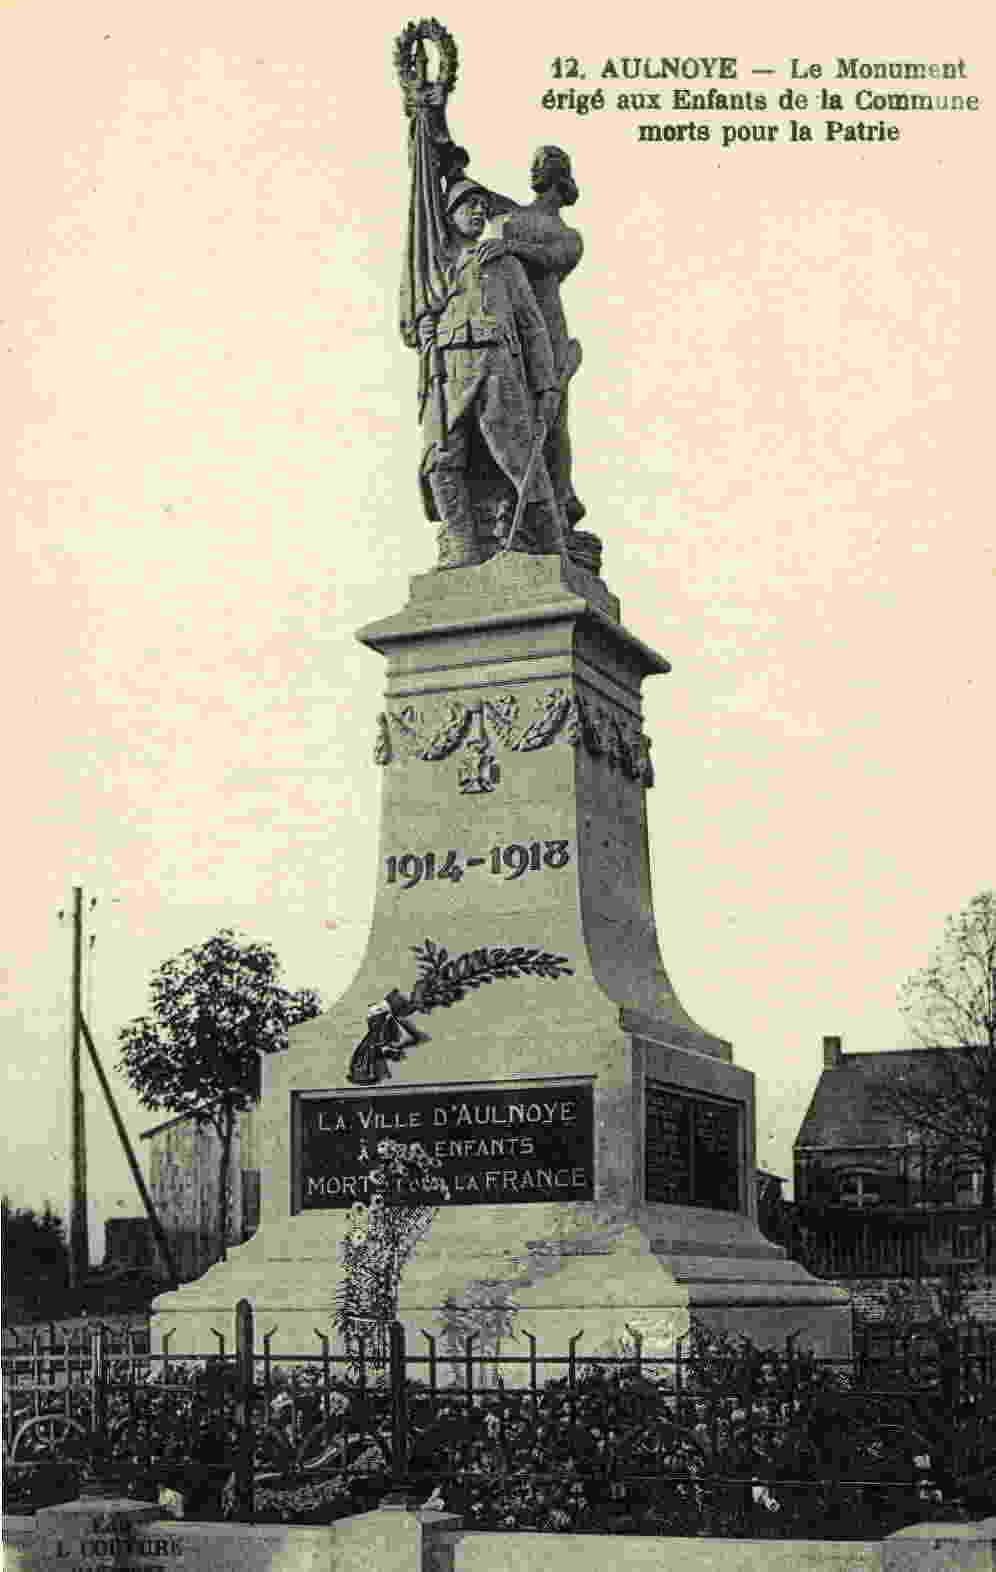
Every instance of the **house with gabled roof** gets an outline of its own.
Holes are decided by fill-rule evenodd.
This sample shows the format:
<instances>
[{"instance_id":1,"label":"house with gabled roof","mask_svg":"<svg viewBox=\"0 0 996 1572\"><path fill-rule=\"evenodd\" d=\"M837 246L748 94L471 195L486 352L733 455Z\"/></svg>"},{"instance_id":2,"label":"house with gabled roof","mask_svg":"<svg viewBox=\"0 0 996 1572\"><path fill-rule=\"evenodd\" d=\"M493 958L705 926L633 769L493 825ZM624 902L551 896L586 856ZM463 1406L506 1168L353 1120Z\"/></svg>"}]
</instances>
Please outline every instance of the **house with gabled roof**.
<instances>
[{"instance_id":1,"label":"house with gabled roof","mask_svg":"<svg viewBox=\"0 0 996 1572\"><path fill-rule=\"evenodd\" d=\"M982 1176L978 1163L933 1149L918 1130L909 1128L881 1095L899 1073L928 1085L942 1078L944 1058L959 1049L933 1048L854 1054L844 1052L840 1037L823 1038L823 1069L794 1144L794 1190L798 1222L806 1234L808 1259L820 1262L822 1276L888 1275L922 1277L952 1263L979 1263L992 1257L993 1220L982 1212Z\"/></svg>"}]
</instances>

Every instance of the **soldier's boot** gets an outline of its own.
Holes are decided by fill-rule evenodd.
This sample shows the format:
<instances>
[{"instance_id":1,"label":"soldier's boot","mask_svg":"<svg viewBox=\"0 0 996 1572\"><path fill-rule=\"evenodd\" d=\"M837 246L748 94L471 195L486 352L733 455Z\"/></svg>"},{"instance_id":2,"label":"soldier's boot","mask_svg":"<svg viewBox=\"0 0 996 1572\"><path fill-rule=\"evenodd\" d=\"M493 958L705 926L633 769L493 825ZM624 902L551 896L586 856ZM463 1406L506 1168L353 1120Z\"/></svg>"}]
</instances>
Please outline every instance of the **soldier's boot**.
<instances>
[{"instance_id":1,"label":"soldier's boot","mask_svg":"<svg viewBox=\"0 0 996 1572\"><path fill-rule=\"evenodd\" d=\"M437 534L439 553L437 567L441 569L455 568L482 564L489 554L481 545L463 472L437 467L428 479L442 525Z\"/></svg>"},{"instance_id":2,"label":"soldier's boot","mask_svg":"<svg viewBox=\"0 0 996 1572\"><path fill-rule=\"evenodd\" d=\"M571 488L566 497L562 499L562 505L568 525L572 527L581 521L586 515L587 509Z\"/></svg>"}]
</instances>

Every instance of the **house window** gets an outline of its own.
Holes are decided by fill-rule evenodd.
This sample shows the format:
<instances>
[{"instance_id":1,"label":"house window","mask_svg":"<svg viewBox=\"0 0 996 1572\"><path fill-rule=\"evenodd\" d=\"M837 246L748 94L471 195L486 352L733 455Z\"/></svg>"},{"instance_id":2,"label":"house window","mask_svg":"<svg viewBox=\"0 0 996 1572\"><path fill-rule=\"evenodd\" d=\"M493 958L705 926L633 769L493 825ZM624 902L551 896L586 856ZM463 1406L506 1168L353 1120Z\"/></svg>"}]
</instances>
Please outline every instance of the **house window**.
<instances>
[{"instance_id":1,"label":"house window","mask_svg":"<svg viewBox=\"0 0 996 1572\"><path fill-rule=\"evenodd\" d=\"M873 1173L862 1173L858 1172L842 1176L839 1188L839 1200L842 1205L863 1209L881 1204L880 1176Z\"/></svg>"},{"instance_id":2,"label":"house window","mask_svg":"<svg viewBox=\"0 0 996 1572\"><path fill-rule=\"evenodd\" d=\"M956 1259L965 1260L975 1260L981 1255L981 1234L979 1228L972 1226L962 1226L956 1228L954 1242L954 1253Z\"/></svg>"},{"instance_id":3,"label":"house window","mask_svg":"<svg viewBox=\"0 0 996 1572\"><path fill-rule=\"evenodd\" d=\"M982 1192L982 1175L980 1171L976 1170L963 1169L956 1172L955 1177L954 1193L955 1204L959 1206L981 1206Z\"/></svg>"}]
</instances>

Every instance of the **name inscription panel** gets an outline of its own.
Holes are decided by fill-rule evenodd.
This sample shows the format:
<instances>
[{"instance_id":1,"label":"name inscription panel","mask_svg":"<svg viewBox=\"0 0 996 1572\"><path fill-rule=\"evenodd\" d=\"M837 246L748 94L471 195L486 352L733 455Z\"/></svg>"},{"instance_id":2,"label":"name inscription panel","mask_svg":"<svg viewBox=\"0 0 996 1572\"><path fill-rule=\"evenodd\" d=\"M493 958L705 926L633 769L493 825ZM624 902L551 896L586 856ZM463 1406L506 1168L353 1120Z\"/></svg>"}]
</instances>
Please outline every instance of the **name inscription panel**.
<instances>
[{"instance_id":1,"label":"name inscription panel","mask_svg":"<svg viewBox=\"0 0 996 1572\"><path fill-rule=\"evenodd\" d=\"M295 1139L293 1210L346 1207L369 1198L369 1169L377 1165L377 1143L386 1138L409 1144L417 1142L443 1165L436 1171L449 1186L449 1205L488 1204L591 1200L594 1196L593 1092L590 1084L558 1084L546 1087L466 1089L462 1087L432 1091L365 1094L296 1094L292 1100ZM413 1203L423 1192L412 1191Z\"/></svg>"},{"instance_id":2,"label":"name inscription panel","mask_svg":"<svg viewBox=\"0 0 996 1572\"><path fill-rule=\"evenodd\" d=\"M40 1546L39 1564L63 1564L65 1572L102 1572L113 1567L120 1572L173 1572L176 1562L185 1556L182 1538L161 1535L162 1523L133 1520L127 1512L108 1514L98 1512L78 1529L67 1528L59 1531L80 1533L79 1541L55 1536L53 1554L45 1555L45 1546Z\"/></svg>"},{"instance_id":3,"label":"name inscription panel","mask_svg":"<svg viewBox=\"0 0 996 1572\"><path fill-rule=\"evenodd\" d=\"M715 1099L698 1098L657 1086L648 1086L646 1093L646 1201L738 1211L740 1204L740 1111L738 1105Z\"/></svg>"}]
</instances>

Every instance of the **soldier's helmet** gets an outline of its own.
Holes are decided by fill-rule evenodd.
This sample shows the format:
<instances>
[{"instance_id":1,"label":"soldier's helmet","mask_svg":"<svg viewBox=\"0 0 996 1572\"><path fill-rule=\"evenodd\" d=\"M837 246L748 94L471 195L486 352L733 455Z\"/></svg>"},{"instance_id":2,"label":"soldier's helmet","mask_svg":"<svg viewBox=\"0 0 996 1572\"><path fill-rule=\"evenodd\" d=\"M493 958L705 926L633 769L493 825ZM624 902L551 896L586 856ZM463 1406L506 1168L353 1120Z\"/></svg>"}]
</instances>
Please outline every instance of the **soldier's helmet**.
<instances>
[{"instance_id":1,"label":"soldier's helmet","mask_svg":"<svg viewBox=\"0 0 996 1572\"><path fill-rule=\"evenodd\" d=\"M462 179L455 182L446 193L445 204L445 209L447 216L451 216L461 204L472 196L478 195L488 207L488 192L476 182L468 179Z\"/></svg>"}]
</instances>

